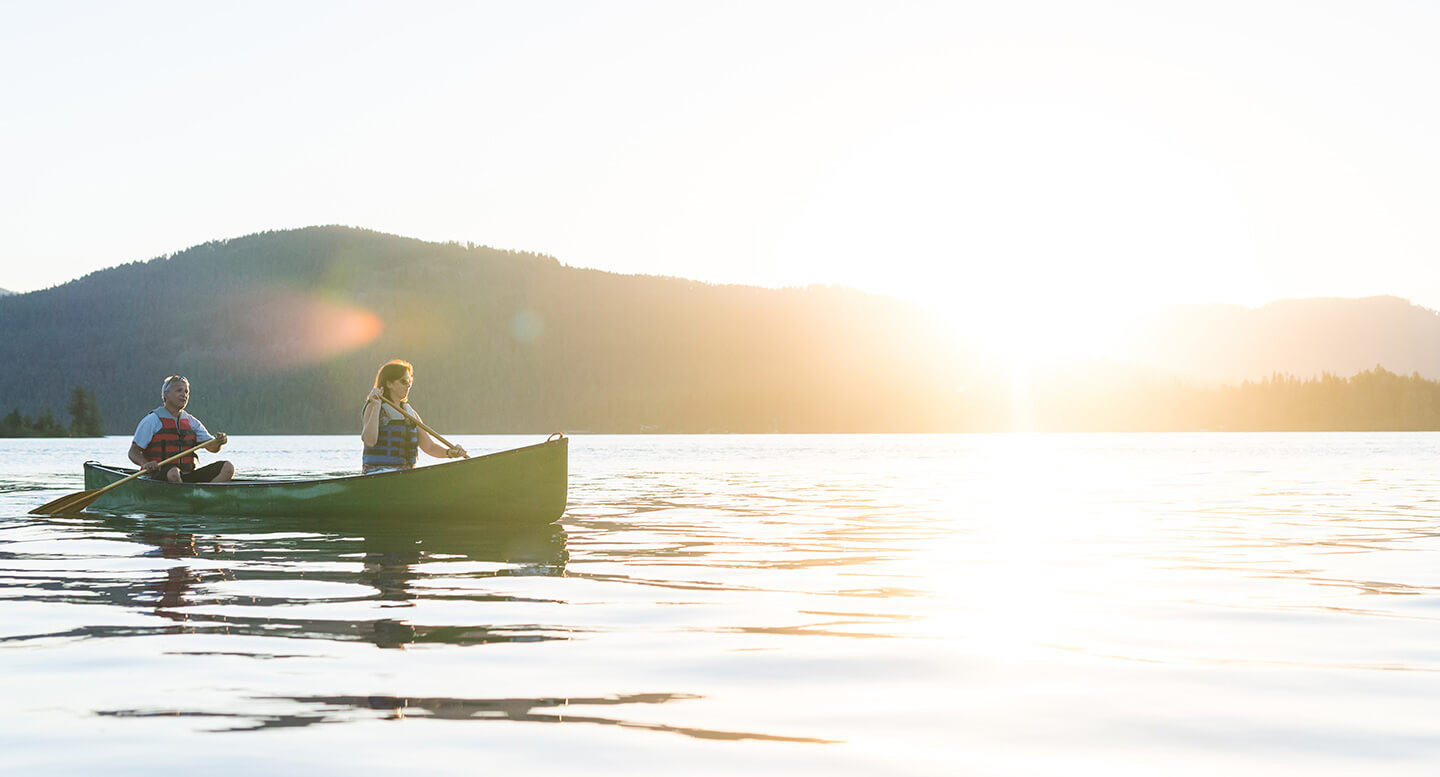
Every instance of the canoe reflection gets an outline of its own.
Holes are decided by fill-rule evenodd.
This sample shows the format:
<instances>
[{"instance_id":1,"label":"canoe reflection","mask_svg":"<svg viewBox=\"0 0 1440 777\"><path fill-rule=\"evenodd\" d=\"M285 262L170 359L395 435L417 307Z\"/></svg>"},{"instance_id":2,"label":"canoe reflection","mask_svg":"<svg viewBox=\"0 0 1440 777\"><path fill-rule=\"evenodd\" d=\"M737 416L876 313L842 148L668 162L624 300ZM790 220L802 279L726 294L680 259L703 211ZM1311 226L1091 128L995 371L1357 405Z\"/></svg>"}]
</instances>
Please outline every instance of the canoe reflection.
<instances>
[{"instance_id":1,"label":"canoe reflection","mask_svg":"<svg viewBox=\"0 0 1440 777\"><path fill-rule=\"evenodd\" d=\"M229 518L223 526L207 525L204 533L164 530L194 525L173 516L131 516L104 518L107 528L120 529L132 540L154 547L147 555L195 561L169 567L160 580L110 587L106 594L111 603L143 607L190 632L219 631L257 636L368 642L382 648L400 648L414 644L472 645L569 639L574 629L540 624L411 624L394 617L351 620L295 617L305 606L360 602L377 602L382 607L411 607L428 599L480 602L537 602L486 588L486 578L563 575L567 559L565 530L557 524L517 530L441 531L420 523L379 529L361 536L330 535L283 530L268 519L262 527ZM336 583L347 595L322 597L285 593L290 586ZM246 583L260 583L278 592L273 595L226 596L227 583L243 588ZM356 584L373 592L355 595ZM135 629L136 633L154 633L154 629Z\"/></svg>"},{"instance_id":2,"label":"canoe reflection","mask_svg":"<svg viewBox=\"0 0 1440 777\"><path fill-rule=\"evenodd\" d=\"M754 740L797 743L836 744L834 740L685 727L631 721L590 712L587 707L612 707L641 704L658 704L704 698L693 694L654 693L601 697L472 699L437 697L335 696L263 697L259 700L297 705L302 709L270 714L210 713L200 711L108 710L97 714L113 717L210 717L235 720L239 724L214 730L218 732L242 732L278 728L289 728L364 720L377 713L390 720L429 719L602 725L669 733L705 740Z\"/></svg>"},{"instance_id":3,"label":"canoe reflection","mask_svg":"<svg viewBox=\"0 0 1440 777\"><path fill-rule=\"evenodd\" d=\"M356 518L332 521L321 527L312 519L267 517L150 515L133 513L124 515L88 515L108 529L124 532L138 539L176 534L176 539L156 543L163 546L183 541L183 535L209 539L210 546L261 543L270 548L291 547L308 550L320 544L348 541L360 544L367 551L379 552L417 550L432 553L478 555L487 559L504 560L530 552L541 560L554 560L556 536L563 554L564 529L559 523L525 527L500 527L472 524L450 518L420 514L392 516L386 519Z\"/></svg>"}]
</instances>

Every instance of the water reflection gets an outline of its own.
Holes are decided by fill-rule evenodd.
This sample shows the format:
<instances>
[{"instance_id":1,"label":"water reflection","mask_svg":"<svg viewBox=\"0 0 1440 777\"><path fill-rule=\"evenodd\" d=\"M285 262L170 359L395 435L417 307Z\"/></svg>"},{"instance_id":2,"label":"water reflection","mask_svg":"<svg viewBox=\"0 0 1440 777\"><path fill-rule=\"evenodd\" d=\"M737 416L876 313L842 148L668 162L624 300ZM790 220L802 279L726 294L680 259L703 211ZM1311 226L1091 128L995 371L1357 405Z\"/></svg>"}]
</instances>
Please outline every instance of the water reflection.
<instances>
[{"instance_id":1,"label":"water reflection","mask_svg":"<svg viewBox=\"0 0 1440 777\"><path fill-rule=\"evenodd\" d=\"M557 525L506 531L465 529L440 532L435 526L381 527L362 535L304 532L295 527L237 519L218 526L215 520L167 516L92 516L58 519L52 529L85 544L84 554L118 561L78 576L56 542L33 554L0 553L0 580L15 573L22 600L108 606L145 611L166 622L149 625L89 625L67 630L2 636L0 642L92 639L179 633L203 633L368 642L384 649L424 643L466 645L569 639L574 629L539 624L501 625L481 623L415 625L396 617L358 618L307 617L296 612L335 611L335 606L357 603L383 607L413 607L424 601L532 602L541 600L488 590L482 583L491 578L563 575L567 559L565 530ZM125 559L161 559L183 563L139 568ZM4 560L22 560L24 569L4 570Z\"/></svg>"},{"instance_id":2,"label":"water reflection","mask_svg":"<svg viewBox=\"0 0 1440 777\"><path fill-rule=\"evenodd\" d=\"M202 579L201 575L185 565L177 565L169 568L165 576L157 585L159 596L155 609L158 615L164 610L186 605L186 594ZM156 546L160 557L167 559L196 558L200 556L194 535L186 533L155 533L145 532L134 536L138 541ZM227 574L222 569L219 574Z\"/></svg>"},{"instance_id":3,"label":"water reflection","mask_svg":"<svg viewBox=\"0 0 1440 777\"><path fill-rule=\"evenodd\" d=\"M356 696L317 696L261 697L258 701L297 705L301 710L284 713L220 713L191 710L107 710L98 712L101 716L130 718L171 717L214 718L235 721L234 725L211 729L216 733L241 732L347 722L376 713L388 720L420 719L425 718L452 721L501 721L554 724L589 724L670 733L706 740L752 740L795 743L838 744L837 740L772 735L760 733L687 727L631 721L615 717L587 713L586 707L613 707L629 705L654 705L704 698L693 694L653 693L591 698L517 698L477 699L438 697Z\"/></svg>"},{"instance_id":4,"label":"water reflection","mask_svg":"<svg viewBox=\"0 0 1440 777\"><path fill-rule=\"evenodd\" d=\"M18 753L37 760L78 726L100 729L89 750L121 762L140 739L203 751L207 741L175 733L293 729L284 757L365 771L358 755L370 742L454 750L452 773L477 759L573 770L577 742L613 756L583 764L593 774L614 775L656 755L714 774L778 771L836 774L1140 773L1157 763L1188 763L1197 771L1335 774L1404 770L1422 774L1435 760L1437 594L1440 590L1439 486L1440 438L1323 437L1320 453L1286 453L1285 438L1187 437L921 438L579 439L564 533L500 540L381 526L333 529L259 522L105 521L89 516L35 525L23 513L55 493L1 494L0 563L0 649ZM235 748L240 767L256 770L261 745ZM542 724L515 728L455 725L483 721Z\"/></svg>"}]
</instances>

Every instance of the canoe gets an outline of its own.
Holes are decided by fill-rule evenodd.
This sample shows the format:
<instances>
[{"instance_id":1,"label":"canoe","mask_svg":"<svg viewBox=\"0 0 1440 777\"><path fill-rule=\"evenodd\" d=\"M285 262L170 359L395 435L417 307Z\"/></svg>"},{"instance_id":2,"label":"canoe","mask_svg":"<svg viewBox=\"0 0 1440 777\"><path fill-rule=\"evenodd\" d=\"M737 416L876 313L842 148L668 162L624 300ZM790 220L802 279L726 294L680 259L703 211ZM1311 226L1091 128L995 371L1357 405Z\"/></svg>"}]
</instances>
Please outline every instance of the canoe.
<instances>
[{"instance_id":1,"label":"canoe","mask_svg":"<svg viewBox=\"0 0 1440 777\"><path fill-rule=\"evenodd\" d=\"M498 527L544 525L560 519L567 505L568 437L554 436L545 443L403 471L325 478L285 480L238 479L224 483L179 484L139 477L98 497L87 510L112 513L361 519L387 519L402 522L420 519L455 520ZM104 488L137 470L111 467L91 461L83 464L86 490Z\"/></svg>"}]
</instances>

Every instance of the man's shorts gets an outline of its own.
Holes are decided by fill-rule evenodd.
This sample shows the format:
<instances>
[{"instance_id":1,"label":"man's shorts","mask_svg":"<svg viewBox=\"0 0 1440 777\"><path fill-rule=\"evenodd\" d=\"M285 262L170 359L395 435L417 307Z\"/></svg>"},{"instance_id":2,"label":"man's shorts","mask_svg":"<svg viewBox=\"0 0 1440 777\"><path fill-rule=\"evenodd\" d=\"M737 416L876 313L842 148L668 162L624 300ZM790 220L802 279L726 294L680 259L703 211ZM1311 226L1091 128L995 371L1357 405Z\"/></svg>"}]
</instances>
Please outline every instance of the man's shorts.
<instances>
[{"instance_id":1,"label":"man's shorts","mask_svg":"<svg viewBox=\"0 0 1440 777\"><path fill-rule=\"evenodd\" d=\"M181 482L192 483L210 482L219 475L226 462L225 460L216 461L187 473L181 473ZM152 475L146 476L158 480L168 480L168 470L179 468L173 464L163 468Z\"/></svg>"}]
</instances>

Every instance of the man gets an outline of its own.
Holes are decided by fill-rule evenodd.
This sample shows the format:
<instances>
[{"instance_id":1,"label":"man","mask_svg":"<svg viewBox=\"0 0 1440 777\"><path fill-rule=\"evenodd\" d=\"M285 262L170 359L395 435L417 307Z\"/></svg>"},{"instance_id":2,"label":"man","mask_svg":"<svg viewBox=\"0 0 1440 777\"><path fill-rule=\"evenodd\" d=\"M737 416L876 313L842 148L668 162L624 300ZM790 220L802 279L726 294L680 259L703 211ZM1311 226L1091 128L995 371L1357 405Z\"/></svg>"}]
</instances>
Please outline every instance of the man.
<instances>
[{"instance_id":1,"label":"man","mask_svg":"<svg viewBox=\"0 0 1440 777\"><path fill-rule=\"evenodd\" d=\"M233 477L235 467L228 461L216 461L202 468L196 469L197 458L193 453L167 465L163 471L159 471L159 462L203 442L209 441L204 450L217 454L228 439L226 434L211 435L197 418L184 411L188 401L190 386L187 378L173 374L162 383L162 405L143 418L137 427L129 453L130 461L150 473L146 476L173 482L226 482Z\"/></svg>"}]
</instances>

